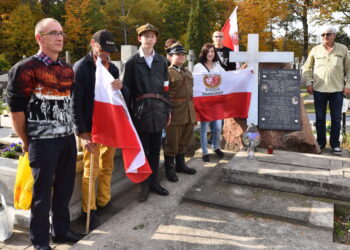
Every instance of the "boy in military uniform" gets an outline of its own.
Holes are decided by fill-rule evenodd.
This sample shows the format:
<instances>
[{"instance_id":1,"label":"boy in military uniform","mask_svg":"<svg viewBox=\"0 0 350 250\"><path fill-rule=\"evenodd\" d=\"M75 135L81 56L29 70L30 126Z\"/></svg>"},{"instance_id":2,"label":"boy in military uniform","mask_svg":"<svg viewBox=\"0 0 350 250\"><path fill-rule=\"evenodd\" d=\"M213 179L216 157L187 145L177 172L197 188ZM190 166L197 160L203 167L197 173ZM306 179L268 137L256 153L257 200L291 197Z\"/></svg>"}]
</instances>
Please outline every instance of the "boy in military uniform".
<instances>
[{"instance_id":1,"label":"boy in military uniform","mask_svg":"<svg viewBox=\"0 0 350 250\"><path fill-rule=\"evenodd\" d=\"M164 151L166 175L167 179L172 182L177 182L178 178L174 172L182 172L188 174L195 174L196 170L185 165L185 154L190 141L194 126L196 122L195 117L195 113L193 101L193 78L191 72L183 66L185 62L185 54L186 52L183 47L179 42L175 42L166 50L171 60L171 65L168 69L169 77L169 96L172 103L172 117L170 125L166 129L166 135ZM176 166L174 161L176 158Z\"/></svg>"},{"instance_id":2,"label":"boy in military uniform","mask_svg":"<svg viewBox=\"0 0 350 250\"><path fill-rule=\"evenodd\" d=\"M171 118L169 100L167 91L168 85L168 72L166 59L154 51L154 46L157 42L158 30L154 25L146 24L141 26L137 29L138 39L141 45L138 51L131 57L127 61L124 66L123 73L123 87L122 91L127 105L145 152L148 161L152 170L152 174L149 179L141 184L141 191L139 197L139 201L146 201L150 190L160 195L167 195L170 193L160 185L157 181L162 132L169 122Z\"/></svg>"}]
</instances>

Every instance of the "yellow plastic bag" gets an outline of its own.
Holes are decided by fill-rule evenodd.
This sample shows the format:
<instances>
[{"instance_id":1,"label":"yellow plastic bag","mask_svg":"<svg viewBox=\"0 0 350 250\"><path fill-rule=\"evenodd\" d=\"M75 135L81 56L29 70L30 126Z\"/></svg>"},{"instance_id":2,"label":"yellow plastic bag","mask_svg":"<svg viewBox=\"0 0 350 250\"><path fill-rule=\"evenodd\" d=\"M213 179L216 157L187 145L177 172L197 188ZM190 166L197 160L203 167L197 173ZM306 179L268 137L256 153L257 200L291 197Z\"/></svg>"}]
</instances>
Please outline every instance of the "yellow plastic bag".
<instances>
[{"instance_id":1,"label":"yellow plastic bag","mask_svg":"<svg viewBox=\"0 0 350 250\"><path fill-rule=\"evenodd\" d=\"M18 166L15 185L14 190L14 207L17 209L22 209L26 210L30 209L32 200L32 192L34 181L29 163L28 155L27 151L24 156L20 156Z\"/></svg>"}]
</instances>

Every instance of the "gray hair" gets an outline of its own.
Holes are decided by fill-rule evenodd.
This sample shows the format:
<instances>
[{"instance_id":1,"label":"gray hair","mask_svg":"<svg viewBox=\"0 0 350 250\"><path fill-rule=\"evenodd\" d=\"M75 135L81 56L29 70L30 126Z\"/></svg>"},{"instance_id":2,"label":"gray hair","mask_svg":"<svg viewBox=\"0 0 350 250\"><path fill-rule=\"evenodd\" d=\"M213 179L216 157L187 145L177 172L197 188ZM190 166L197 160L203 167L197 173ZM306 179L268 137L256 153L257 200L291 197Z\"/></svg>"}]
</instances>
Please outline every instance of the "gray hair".
<instances>
[{"instance_id":1,"label":"gray hair","mask_svg":"<svg viewBox=\"0 0 350 250\"><path fill-rule=\"evenodd\" d=\"M56 19L52 18L46 18L42 19L36 24L35 29L35 35L40 34L42 32L43 32L44 27L48 24L47 23L51 22L55 22L59 23Z\"/></svg>"},{"instance_id":2,"label":"gray hair","mask_svg":"<svg viewBox=\"0 0 350 250\"><path fill-rule=\"evenodd\" d=\"M321 30L321 34L322 33L329 31L332 33L336 34L337 33L337 29L335 27L331 26L328 26L324 28Z\"/></svg>"}]
</instances>

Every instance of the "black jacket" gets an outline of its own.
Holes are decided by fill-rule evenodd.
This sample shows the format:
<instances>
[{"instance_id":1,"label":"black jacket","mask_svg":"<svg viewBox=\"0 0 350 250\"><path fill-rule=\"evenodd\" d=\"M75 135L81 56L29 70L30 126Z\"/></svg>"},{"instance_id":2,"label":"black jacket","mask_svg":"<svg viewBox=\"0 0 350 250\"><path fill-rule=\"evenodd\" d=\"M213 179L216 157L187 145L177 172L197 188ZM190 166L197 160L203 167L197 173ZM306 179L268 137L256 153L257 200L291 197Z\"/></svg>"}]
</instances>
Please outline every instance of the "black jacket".
<instances>
[{"instance_id":1,"label":"black jacket","mask_svg":"<svg viewBox=\"0 0 350 250\"><path fill-rule=\"evenodd\" d=\"M164 82L168 80L168 72L166 59L157 53L155 53L151 67L149 68L144 58L140 56L139 51L128 59L123 68L123 87L122 92L128 107L135 126L138 132L146 132L151 133L160 131L166 127L168 113L170 112L169 108L169 104L159 99L151 98L147 98L136 101L136 98L148 93L159 94L166 98L168 101L168 93L164 91Z\"/></svg>"},{"instance_id":2,"label":"black jacket","mask_svg":"<svg viewBox=\"0 0 350 250\"><path fill-rule=\"evenodd\" d=\"M74 64L73 69L75 73L75 81L73 93L72 98L72 112L75 131L77 135L86 132L91 132L92 128L92 119L94 102L95 80L95 75L96 67L92 57L91 52ZM119 70L114 64L110 62L108 70L112 75L115 79L119 78Z\"/></svg>"}]
</instances>

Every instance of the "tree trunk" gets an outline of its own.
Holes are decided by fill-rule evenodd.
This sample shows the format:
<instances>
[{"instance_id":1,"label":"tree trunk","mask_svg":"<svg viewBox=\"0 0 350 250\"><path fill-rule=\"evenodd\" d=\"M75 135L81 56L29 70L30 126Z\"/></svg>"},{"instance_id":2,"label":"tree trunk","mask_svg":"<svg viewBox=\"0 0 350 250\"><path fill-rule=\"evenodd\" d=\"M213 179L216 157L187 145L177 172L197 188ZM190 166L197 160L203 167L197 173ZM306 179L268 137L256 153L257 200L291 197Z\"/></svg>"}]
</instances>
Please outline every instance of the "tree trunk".
<instances>
[{"instance_id":1,"label":"tree trunk","mask_svg":"<svg viewBox=\"0 0 350 250\"><path fill-rule=\"evenodd\" d=\"M307 58L308 54L308 41L309 37L308 30L308 21L307 10L310 5L310 1L306 0L304 3L302 11L302 16L303 32L304 42L303 51L303 55L305 59Z\"/></svg>"},{"instance_id":2,"label":"tree trunk","mask_svg":"<svg viewBox=\"0 0 350 250\"><path fill-rule=\"evenodd\" d=\"M289 31L288 27L289 23L290 22L286 22L285 26L284 27L285 31L285 35L283 43L283 51L286 51L287 49L287 39Z\"/></svg>"},{"instance_id":3,"label":"tree trunk","mask_svg":"<svg viewBox=\"0 0 350 250\"><path fill-rule=\"evenodd\" d=\"M125 21L123 18L122 26L124 39L124 45L127 45L128 43L127 35L127 31ZM124 19L125 17L125 9L124 0L122 0L122 15Z\"/></svg>"}]
</instances>

